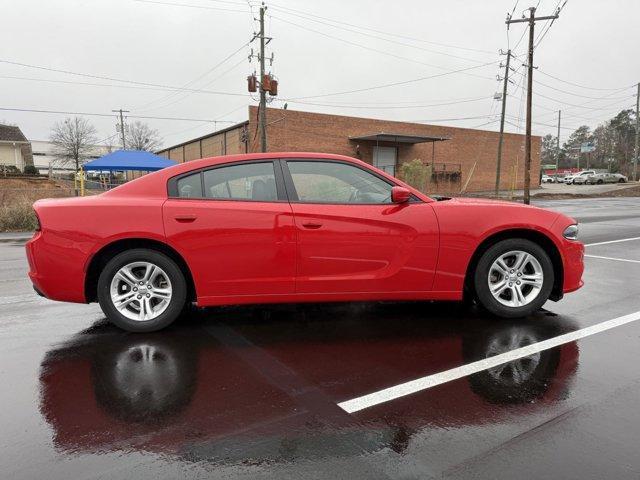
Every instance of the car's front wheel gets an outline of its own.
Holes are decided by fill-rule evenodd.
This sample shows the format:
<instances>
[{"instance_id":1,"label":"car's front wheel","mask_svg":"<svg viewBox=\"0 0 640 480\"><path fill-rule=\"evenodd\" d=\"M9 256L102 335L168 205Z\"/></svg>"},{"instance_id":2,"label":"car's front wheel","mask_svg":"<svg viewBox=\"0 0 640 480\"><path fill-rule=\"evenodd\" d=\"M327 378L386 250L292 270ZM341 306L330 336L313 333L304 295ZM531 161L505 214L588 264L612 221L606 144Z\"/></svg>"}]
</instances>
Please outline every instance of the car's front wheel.
<instances>
[{"instance_id":1,"label":"car's front wheel","mask_svg":"<svg viewBox=\"0 0 640 480\"><path fill-rule=\"evenodd\" d=\"M171 324L181 313L185 305L187 294L187 286L183 273L172 259L160 252L146 249L132 249L114 256L103 269L98 280L98 300L103 311L109 320L119 327L132 332L149 332L159 330Z\"/></svg>"},{"instance_id":2,"label":"car's front wheel","mask_svg":"<svg viewBox=\"0 0 640 480\"><path fill-rule=\"evenodd\" d=\"M475 291L480 304L490 312L502 317L511 318L527 316L540 308L548 299L554 284L554 272L552 263L548 255L537 243L524 239L508 239L499 242L490 247L481 257L477 265L474 276Z\"/></svg>"}]
</instances>

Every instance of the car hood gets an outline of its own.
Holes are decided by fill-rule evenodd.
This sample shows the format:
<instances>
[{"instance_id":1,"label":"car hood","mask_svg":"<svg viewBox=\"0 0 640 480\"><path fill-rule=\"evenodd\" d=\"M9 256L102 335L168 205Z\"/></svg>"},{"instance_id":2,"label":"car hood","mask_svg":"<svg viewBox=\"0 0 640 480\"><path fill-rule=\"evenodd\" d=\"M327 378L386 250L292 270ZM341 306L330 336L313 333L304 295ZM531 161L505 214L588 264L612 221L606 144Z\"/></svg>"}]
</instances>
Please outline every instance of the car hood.
<instances>
[{"instance_id":1,"label":"car hood","mask_svg":"<svg viewBox=\"0 0 640 480\"><path fill-rule=\"evenodd\" d=\"M481 198L465 197L456 197L454 198L441 198L440 201L446 201L458 204L473 205L499 205L509 207L538 208L533 206L515 202L511 201Z\"/></svg>"}]
</instances>

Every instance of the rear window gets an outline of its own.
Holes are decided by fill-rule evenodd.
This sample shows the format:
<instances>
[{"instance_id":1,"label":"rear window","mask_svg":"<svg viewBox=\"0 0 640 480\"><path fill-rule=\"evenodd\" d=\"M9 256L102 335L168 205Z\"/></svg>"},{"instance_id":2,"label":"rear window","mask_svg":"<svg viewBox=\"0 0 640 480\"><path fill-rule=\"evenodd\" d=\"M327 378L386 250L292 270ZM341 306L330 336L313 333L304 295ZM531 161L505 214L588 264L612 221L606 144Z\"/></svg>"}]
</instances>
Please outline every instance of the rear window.
<instances>
[{"instance_id":1,"label":"rear window","mask_svg":"<svg viewBox=\"0 0 640 480\"><path fill-rule=\"evenodd\" d=\"M177 189L178 197L183 198L202 198L203 194L202 189L201 174L198 172L178 179L177 184Z\"/></svg>"},{"instance_id":2,"label":"rear window","mask_svg":"<svg viewBox=\"0 0 640 480\"><path fill-rule=\"evenodd\" d=\"M273 162L264 162L262 163L240 164L217 168L204 172L204 188L206 198L264 201L277 201L277 193Z\"/></svg>"}]
</instances>

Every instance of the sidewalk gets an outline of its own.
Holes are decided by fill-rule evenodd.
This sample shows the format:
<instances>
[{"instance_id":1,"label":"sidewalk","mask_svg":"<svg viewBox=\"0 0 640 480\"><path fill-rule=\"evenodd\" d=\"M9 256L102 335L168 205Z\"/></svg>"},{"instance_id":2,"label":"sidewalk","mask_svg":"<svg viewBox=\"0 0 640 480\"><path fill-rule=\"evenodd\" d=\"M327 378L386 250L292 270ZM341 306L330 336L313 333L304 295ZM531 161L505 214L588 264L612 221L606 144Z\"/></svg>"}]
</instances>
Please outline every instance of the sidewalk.
<instances>
[{"instance_id":1,"label":"sidewalk","mask_svg":"<svg viewBox=\"0 0 640 480\"><path fill-rule=\"evenodd\" d=\"M0 242L5 242L26 241L32 238L34 232L0 232Z\"/></svg>"}]
</instances>

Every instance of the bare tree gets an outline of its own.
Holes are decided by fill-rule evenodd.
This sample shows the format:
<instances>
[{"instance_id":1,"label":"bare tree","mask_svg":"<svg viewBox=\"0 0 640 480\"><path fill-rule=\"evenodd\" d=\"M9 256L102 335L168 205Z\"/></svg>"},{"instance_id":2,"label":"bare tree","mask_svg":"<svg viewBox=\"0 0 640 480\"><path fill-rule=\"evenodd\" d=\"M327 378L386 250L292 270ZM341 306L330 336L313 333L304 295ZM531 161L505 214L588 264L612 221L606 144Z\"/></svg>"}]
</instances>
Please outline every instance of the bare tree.
<instances>
[{"instance_id":1,"label":"bare tree","mask_svg":"<svg viewBox=\"0 0 640 480\"><path fill-rule=\"evenodd\" d=\"M117 144L116 138L118 135L117 134L114 135L105 139L102 143L106 149L107 153L111 153L118 149L117 148L116 144Z\"/></svg>"},{"instance_id":2,"label":"bare tree","mask_svg":"<svg viewBox=\"0 0 640 480\"><path fill-rule=\"evenodd\" d=\"M54 155L60 164L66 165L71 164L78 170L83 162L91 153L98 140L96 136L96 130L86 119L79 117L67 118L63 122L58 122L53 126L50 139L54 146L53 151Z\"/></svg>"},{"instance_id":3,"label":"bare tree","mask_svg":"<svg viewBox=\"0 0 640 480\"><path fill-rule=\"evenodd\" d=\"M162 145L162 143L157 130L151 128L145 123L139 121L135 121L125 127L126 144L128 149L134 150L155 151Z\"/></svg>"},{"instance_id":4,"label":"bare tree","mask_svg":"<svg viewBox=\"0 0 640 480\"><path fill-rule=\"evenodd\" d=\"M73 117L57 123L53 126L50 139L53 144L53 152L56 159L60 164L65 165L72 164L77 172L84 161L91 153L97 141L96 130L86 119L79 117ZM79 193L76 188L76 195Z\"/></svg>"}]
</instances>

